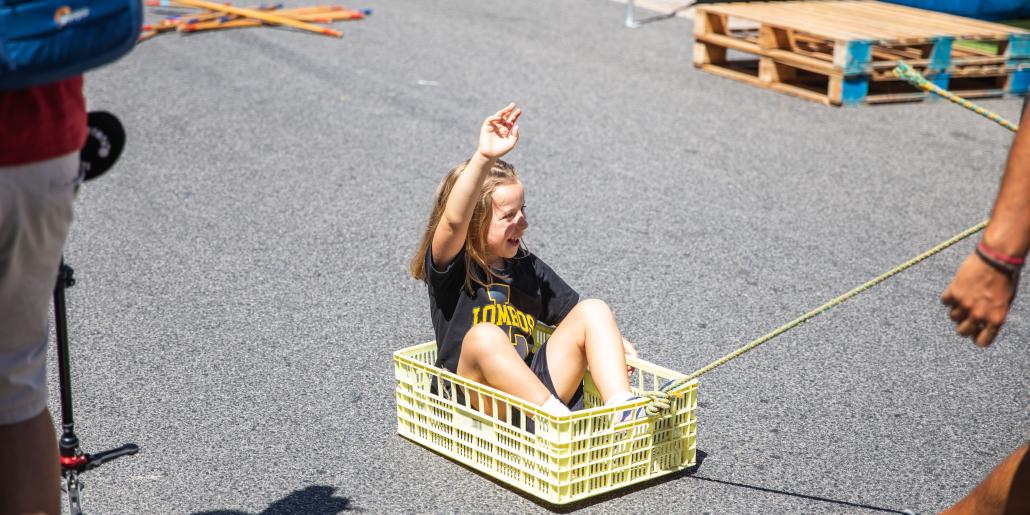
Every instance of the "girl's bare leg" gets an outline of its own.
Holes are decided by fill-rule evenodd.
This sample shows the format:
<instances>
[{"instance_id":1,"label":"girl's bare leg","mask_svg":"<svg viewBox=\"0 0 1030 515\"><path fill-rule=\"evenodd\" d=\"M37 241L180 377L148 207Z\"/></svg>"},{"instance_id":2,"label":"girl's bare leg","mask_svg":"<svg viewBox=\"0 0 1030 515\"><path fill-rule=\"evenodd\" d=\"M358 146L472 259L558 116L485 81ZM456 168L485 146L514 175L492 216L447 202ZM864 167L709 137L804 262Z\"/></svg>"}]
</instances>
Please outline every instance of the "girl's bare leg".
<instances>
[{"instance_id":1,"label":"girl's bare leg","mask_svg":"<svg viewBox=\"0 0 1030 515\"><path fill-rule=\"evenodd\" d=\"M613 394L630 391L622 337L610 308L602 301L594 299L580 301L557 327L547 342L546 356L552 381L561 399L567 403L577 389L588 366L603 401L607 402Z\"/></svg>"},{"instance_id":2,"label":"girl's bare leg","mask_svg":"<svg viewBox=\"0 0 1030 515\"><path fill-rule=\"evenodd\" d=\"M463 341L457 369L458 375L492 387L541 406L550 398L551 394L543 384L524 362L504 332L496 326L488 323L482 323L476 325L469 330ZM483 408L487 414L493 414L489 400ZM474 397L470 401L478 409L479 401ZM499 405L499 416L503 415L505 408Z\"/></svg>"}]
</instances>

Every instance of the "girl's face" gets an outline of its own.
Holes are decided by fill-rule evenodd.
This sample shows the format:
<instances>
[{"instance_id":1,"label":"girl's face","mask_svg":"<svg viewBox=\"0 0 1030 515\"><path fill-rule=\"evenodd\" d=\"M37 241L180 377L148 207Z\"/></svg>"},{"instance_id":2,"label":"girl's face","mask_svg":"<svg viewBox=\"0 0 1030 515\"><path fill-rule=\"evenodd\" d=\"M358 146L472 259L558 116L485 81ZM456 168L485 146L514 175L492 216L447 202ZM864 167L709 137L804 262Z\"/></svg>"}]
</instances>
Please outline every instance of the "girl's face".
<instances>
[{"instance_id":1,"label":"girl's face","mask_svg":"<svg viewBox=\"0 0 1030 515\"><path fill-rule=\"evenodd\" d=\"M486 248L489 265L499 268L503 265L502 259L509 259L515 256L520 246L522 236L528 227L528 222L525 215L524 192L522 184L518 181L497 186L492 194L492 212L486 234Z\"/></svg>"}]
</instances>

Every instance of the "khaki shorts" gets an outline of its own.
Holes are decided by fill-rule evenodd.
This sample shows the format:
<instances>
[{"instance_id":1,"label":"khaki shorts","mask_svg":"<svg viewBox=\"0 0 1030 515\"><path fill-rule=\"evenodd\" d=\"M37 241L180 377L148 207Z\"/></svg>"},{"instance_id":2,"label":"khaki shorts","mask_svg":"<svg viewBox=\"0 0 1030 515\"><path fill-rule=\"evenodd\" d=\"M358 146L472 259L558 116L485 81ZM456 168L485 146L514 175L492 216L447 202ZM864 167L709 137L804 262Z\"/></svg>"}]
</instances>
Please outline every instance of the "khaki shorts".
<instances>
[{"instance_id":1,"label":"khaki shorts","mask_svg":"<svg viewBox=\"0 0 1030 515\"><path fill-rule=\"evenodd\" d=\"M57 158L21 165L0 167L0 425L18 423L38 415L47 405L46 361L49 308L64 245L73 216L72 205L80 179L78 151Z\"/></svg>"}]
</instances>

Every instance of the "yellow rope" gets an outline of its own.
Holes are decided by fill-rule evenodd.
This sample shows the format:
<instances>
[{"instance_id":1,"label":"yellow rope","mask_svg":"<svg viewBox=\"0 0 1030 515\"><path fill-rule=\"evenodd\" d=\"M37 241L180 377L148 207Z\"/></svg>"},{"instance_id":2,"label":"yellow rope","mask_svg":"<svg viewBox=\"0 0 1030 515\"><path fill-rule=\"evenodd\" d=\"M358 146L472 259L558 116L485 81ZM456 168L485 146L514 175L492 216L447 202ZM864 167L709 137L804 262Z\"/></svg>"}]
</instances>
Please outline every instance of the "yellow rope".
<instances>
[{"instance_id":1,"label":"yellow rope","mask_svg":"<svg viewBox=\"0 0 1030 515\"><path fill-rule=\"evenodd\" d=\"M913 85L928 92L933 93L989 119L1014 132L1018 130L1018 126L995 113L973 103L928 81L926 78L910 67L903 61L899 61L898 66L891 71L896 76L907 81Z\"/></svg>"},{"instance_id":2,"label":"yellow rope","mask_svg":"<svg viewBox=\"0 0 1030 515\"><path fill-rule=\"evenodd\" d=\"M880 283L889 278L936 254L983 229L988 221L984 221L958 234L944 242L885 273L839 296L817 308L808 312L792 321L732 352L683 378L665 386L662 390L676 396L671 391L747 352L798 326Z\"/></svg>"},{"instance_id":3,"label":"yellow rope","mask_svg":"<svg viewBox=\"0 0 1030 515\"><path fill-rule=\"evenodd\" d=\"M659 391L647 392L643 395L653 400L646 407L647 415L656 416L669 407L668 396L682 397L683 392L674 392L679 387L800 325L897 274L984 229L989 221L984 221L958 234L927 251L883 274L859 286L736 350L681 379L663 385ZM1018 126L996 114L944 89L931 83L927 79L900 60L899 65L892 71L895 75L926 91L936 94L991 120L1014 132L1018 130Z\"/></svg>"}]
</instances>

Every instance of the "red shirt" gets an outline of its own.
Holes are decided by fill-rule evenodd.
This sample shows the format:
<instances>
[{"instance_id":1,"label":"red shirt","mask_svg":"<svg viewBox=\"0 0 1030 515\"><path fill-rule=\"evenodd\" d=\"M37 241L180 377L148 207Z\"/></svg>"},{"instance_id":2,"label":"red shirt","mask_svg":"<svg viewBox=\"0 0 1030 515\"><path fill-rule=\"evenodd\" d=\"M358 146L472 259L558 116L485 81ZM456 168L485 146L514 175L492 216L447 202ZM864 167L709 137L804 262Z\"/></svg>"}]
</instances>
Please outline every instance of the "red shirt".
<instances>
[{"instance_id":1,"label":"red shirt","mask_svg":"<svg viewBox=\"0 0 1030 515\"><path fill-rule=\"evenodd\" d=\"M17 90L0 91L0 167L29 163L54 158L82 149L88 135L87 119L83 89L82 75L48 84Z\"/></svg>"}]
</instances>

